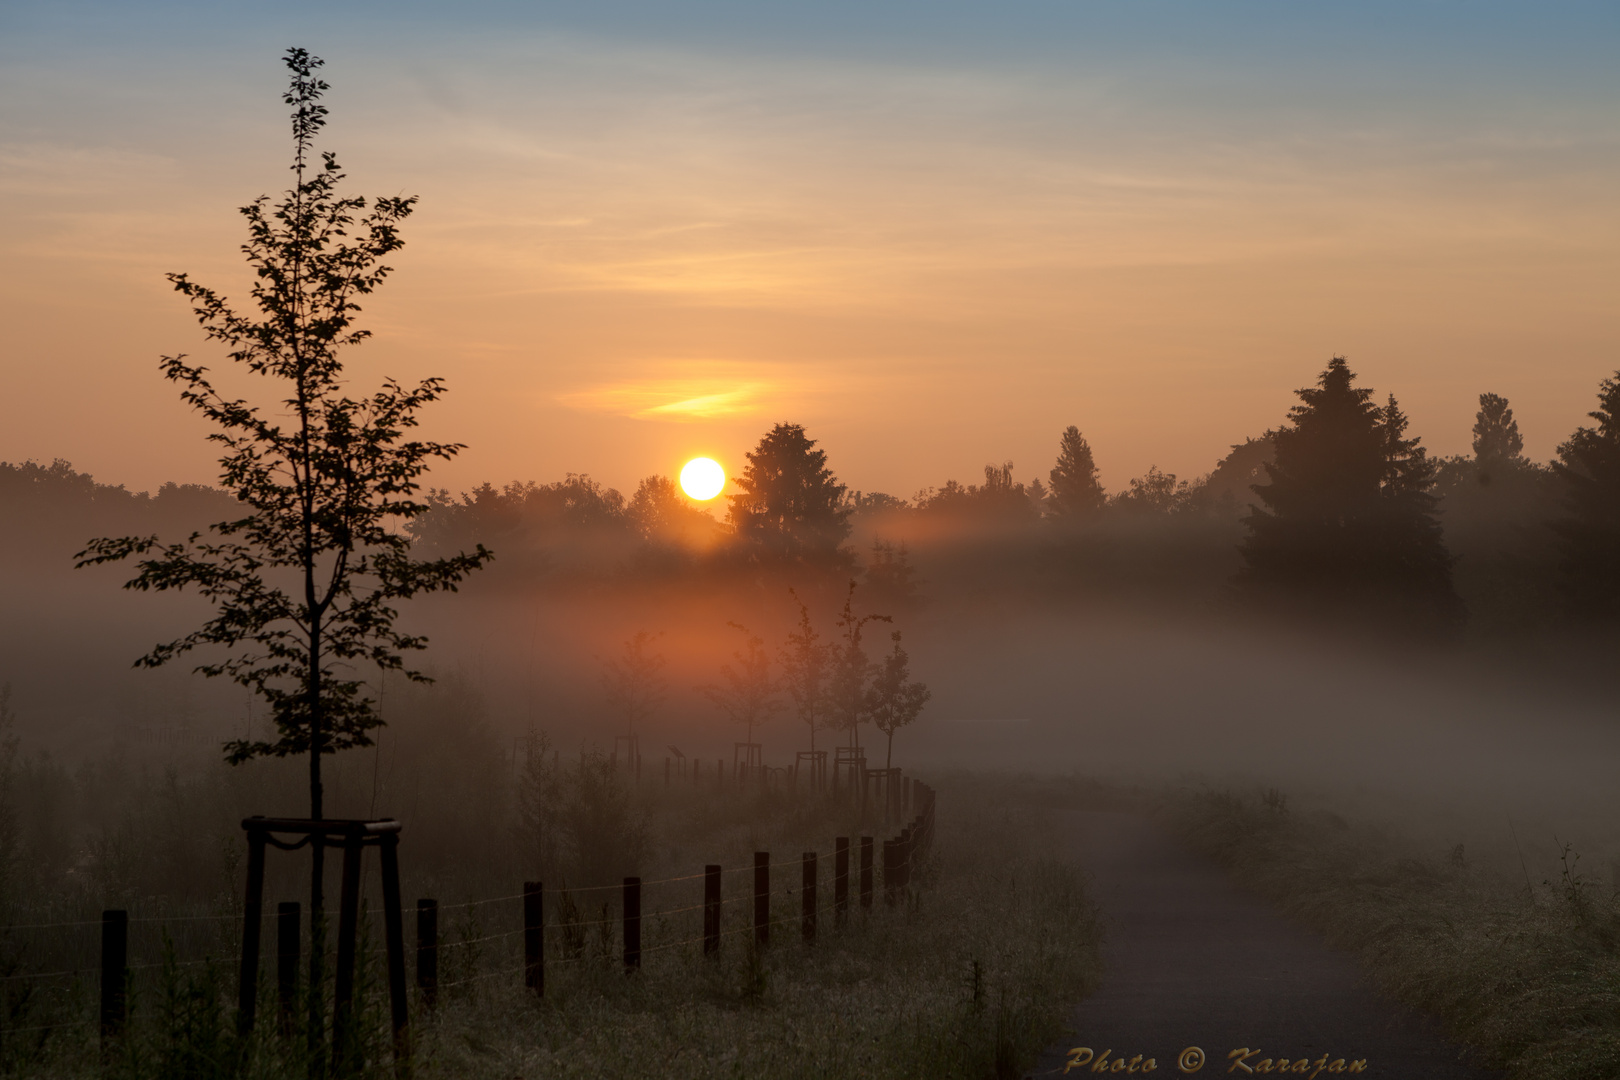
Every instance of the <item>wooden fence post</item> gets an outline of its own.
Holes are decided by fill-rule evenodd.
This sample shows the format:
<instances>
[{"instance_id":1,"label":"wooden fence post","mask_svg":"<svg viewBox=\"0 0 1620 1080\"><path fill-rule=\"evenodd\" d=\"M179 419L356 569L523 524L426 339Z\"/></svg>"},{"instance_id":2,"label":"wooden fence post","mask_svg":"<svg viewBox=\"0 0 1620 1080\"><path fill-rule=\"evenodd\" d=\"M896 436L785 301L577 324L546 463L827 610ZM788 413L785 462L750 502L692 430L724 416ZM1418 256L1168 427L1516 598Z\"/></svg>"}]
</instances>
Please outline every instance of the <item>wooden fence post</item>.
<instances>
[{"instance_id":1,"label":"wooden fence post","mask_svg":"<svg viewBox=\"0 0 1620 1080\"><path fill-rule=\"evenodd\" d=\"M842 928L846 920L849 896L849 837L836 837L835 843L834 893L835 925Z\"/></svg>"},{"instance_id":2,"label":"wooden fence post","mask_svg":"<svg viewBox=\"0 0 1620 1080\"><path fill-rule=\"evenodd\" d=\"M438 904L436 899L425 898L417 900L417 950L416 963L417 983L423 1004L428 1010L435 1009L437 1000L439 947L438 930Z\"/></svg>"},{"instance_id":3,"label":"wooden fence post","mask_svg":"<svg viewBox=\"0 0 1620 1080\"><path fill-rule=\"evenodd\" d=\"M768 945L769 933L769 852L756 852L754 856L754 917L756 946L763 948Z\"/></svg>"},{"instance_id":4,"label":"wooden fence post","mask_svg":"<svg viewBox=\"0 0 1620 1080\"><path fill-rule=\"evenodd\" d=\"M892 907L895 902L895 891L898 883L897 878L895 854L895 841L886 839L883 843L883 878L885 905Z\"/></svg>"},{"instance_id":5,"label":"wooden fence post","mask_svg":"<svg viewBox=\"0 0 1620 1080\"><path fill-rule=\"evenodd\" d=\"M524 944L525 968L525 986L535 991L538 996L544 997L543 907L543 891L541 882L525 882L523 890Z\"/></svg>"},{"instance_id":6,"label":"wooden fence post","mask_svg":"<svg viewBox=\"0 0 1620 1080\"><path fill-rule=\"evenodd\" d=\"M860 906L864 909L872 908L873 890L873 838L869 836L862 836L860 848Z\"/></svg>"},{"instance_id":7,"label":"wooden fence post","mask_svg":"<svg viewBox=\"0 0 1620 1080\"><path fill-rule=\"evenodd\" d=\"M352 1059L359 1051L352 1030L353 995L358 929L360 880L363 851L363 835L350 827L344 836L339 909L339 922L332 1020L332 1071L335 1076L346 1076L355 1071Z\"/></svg>"},{"instance_id":8,"label":"wooden fence post","mask_svg":"<svg viewBox=\"0 0 1620 1080\"><path fill-rule=\"evenodd\" d=\"M813 944L817 930L817 852L806 852L803 856L803 867L801 893L802 897L802 935L806 944Z\"/></svg>"},{"instance_id":9,"label":"wooden fence post","mask_svg":"<svg viewBox=\"0 0 1620 1080\"><path fill-rule=\"evenodd\" d=\"M380 871L384 908L384 935L392 1033L392 1046L397 1072L402 1072L410 1055L409 1020L403 933L403 919L398 864L399 832L385 832L379 838Z\"/></svg>"},{"instance_id":10,"label":"wooden fence post","mask_svg":"<svg viewBox=\"0 0 1620 1080\"><path fill-rule=\"evenodd\" d=\"M291 1035L296 1009L298 970L301 954L301 908L298 902L285 901L278 904L277 919L277 977L279 1020L282 1031Z\"/></svg>"},{"instance_id":11,"label":"wooden fence post","mask_svg":"<svg viewBox=\"0 0 1620 1080\"><path fill-rule=\"evenodd\" d=\"M100 1008L100 1029L101 1053L105 1060L110 1054L112 1041L122 1034L127 1016L127 962L128 918L127 909L103 910L102 923Z\"/></svg>"},{"instance_id":12,"label":"wooden fence post","mask_svg":"<svg viewBox=\"0 0 1620 1080\"><path fill-rule=\"evenodd\" d=\"M720 947L721 921L721 883L722 867L717 864L706 864L705 869L704 927L704 941L703 950L706 955L716 955Z\"/></svg>"},{"instance_id":13,"label":"wooden fence post","mask_svg":"<svg viewBox=\"0 0 1620 1080\"><path fill-rule=\"evenodd\" d=\"M623 879L622 904L623 940L623 962L627 975L639 969L641 958L641 879L637 877L627 877Z\"/></svg>"}]
</instances>

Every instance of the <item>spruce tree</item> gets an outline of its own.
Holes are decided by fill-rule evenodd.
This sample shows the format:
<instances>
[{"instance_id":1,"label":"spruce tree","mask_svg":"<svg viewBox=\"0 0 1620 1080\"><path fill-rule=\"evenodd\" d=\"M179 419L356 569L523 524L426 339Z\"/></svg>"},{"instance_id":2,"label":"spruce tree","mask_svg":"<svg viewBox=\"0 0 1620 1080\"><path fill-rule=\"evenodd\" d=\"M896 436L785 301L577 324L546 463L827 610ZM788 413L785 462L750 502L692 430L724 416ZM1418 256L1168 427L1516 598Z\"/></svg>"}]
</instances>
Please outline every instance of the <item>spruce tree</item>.
<instances>
[{"instance_id":1,"label":"spruce tree","mask_svg":"<svg viewBox=\"0 0 1620 1080\"><path fill-rule=\"evenodd\" d=\"M1049 474L1050 492L1048 503L1051 513L1062 519L1074 521L1095 514L1105 506L1106 497L1100 483L1091 448L1076 426L1071 425L1064 431L1060 443L1060 453L1056 464Z\"/></svg>"},{"instance_id":2,"label":"spruce tree","mask_svg":"<svg viewBox=\"0 0 1620 1080\"><path fill-rule=\"evenodd\" d=\"M1334 357L1314 388L1297 391L1302 403L1289 411L1290 424L1273 433L1276 458L1265 466L1270 483L1253 485L1263 504L1244 518L1250 532L1241 549L1245 564L1237 579L1247 592L1318 613L1342 617L1398 615L1408 630L1453 625L1462 612L1451 583L1451 557L1445 548L1431 493L1435 470L1419 440L1406 436L1407 422L1392 395L1383 408L1372 403L1372 390L1352 386L1355 378L1343 357Z\"/></svg>"},{"instance_id":3,"label":"spruce tree","mask_svg":"<svg viewBox=\"0 0 1620 1080\"><path fill-rule=\"evenodd\" d=\"M730 496L729 518L739 539L756 554L779 559L836 560L840 543L850 534L848 519L851 511L844 501L845 488L826 465L826 453L807 437L802 425L778 423L746 457L748 462L742 476L732 479L738 493Z\"/></svg>"},{"instance_id":4,"label":"spruce tree","mask_svg":"<svg viewBox=\"0 0 1620 1080\"><path fill-rule=\"evenodd\" d=\"M1558 460L1551 465L1563 489L1564 516L1551 524L1560 539L1562 580L1571 608L1581 616L1611 622L1620 616L1620 371L1601 382L1598 409L1589 414L1598 426L1578 428L1558 449Z\"/></svg>"},{"instance_id":5,"label":"spruce tree","mask_svg":"<svg viewBox=\"0 0 1620 1080\"><path fill-rule=\"evenodd\" d=\"M1523 463L1523 441L1507 399L1493 393L1482 393L1479 397L1479 409L1473 429L1473 448L1476 460L1482 468L1508 463Z\"/></svg>"}]
</instances>

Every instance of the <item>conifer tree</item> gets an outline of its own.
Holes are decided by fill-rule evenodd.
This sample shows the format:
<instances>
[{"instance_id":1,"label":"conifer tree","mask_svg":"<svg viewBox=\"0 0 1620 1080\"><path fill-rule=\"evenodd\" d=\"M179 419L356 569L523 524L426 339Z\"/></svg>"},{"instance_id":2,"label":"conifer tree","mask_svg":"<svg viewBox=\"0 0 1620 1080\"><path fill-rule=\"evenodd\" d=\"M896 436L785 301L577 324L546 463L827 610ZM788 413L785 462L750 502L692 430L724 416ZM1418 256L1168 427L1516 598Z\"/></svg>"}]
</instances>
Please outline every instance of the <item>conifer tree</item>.
<instances>
[{"instance_id":1,"label":"conifer tree","mask_svg":"<svg viewBox=\"0 0 1620 1080\"><path fill-rule=\"evenodd\" d=\"M1071 425L1064 431L1060 443L1060 453L1056 464L1050 473L1050 491L1047 504L1054 515L1065 520L1080 520L1101 510L1107 501L1100 483L1091 448L1076 426Z\"/></svg>"},{"instance_id":2,"label":"conifer tree","mask_svg":"<svg viewBox=\"0 0 1620 1080\"><path fill-rule=\"evenodd\" d=\"M1409 629L1433 629L1454 624L1462 612L1451 583L1451 557L1445 548L1431 493L1435 469L1418 439L1406 437L1408 422L1392 395L1382 409L1371 402L1372 390L1353 387L1354 376L1343 357L1334 357L1315 387L1297 391L1302 403L1290 410L1290 424L1273 433L1275 459L1265 466L1270 482L1253 486L1264 505L1249 513L1239 582L1252 595L1262 595L1320 613L1342 616L1400 613Z\"/></svg>"},{"instance_id":3,"label":"conifer tree","mask_svg":"<svg viewBox=\"0 0 1620 1080\"><path fill-rule=\"evenodd\" d=\"M1596 427L1581 426L1560 447L1552 468L1563 487L1564 516L1551 525L1560 538L1562 579L1572 609L1585 617L1607 621L1620 619L1620 371L1600 383L1599 408L1588 415L1597 422Z\"/></svg>"},{"instance_id":4,"label":"conifer tree","mask_svg":"<svg viewBox=\"0 0 1620 1080\"><path fill-rule=\"evenodd\" d=\"M850 508L844 505L845 488L827 466L825 450L816 449L816 441L808 438L802 425L778 423L746 457L748 464L742 476L732 479L737 491L730 498L729 518L739 539L757 554L778 559L827 560L836 558L840 544L850 533Z\"/></svg>"},{"instance_id":5,"label":"conifer tree","mask_svg":"<svg viewBox=\"0 0 1620 1080\"><path fill-rule=\"evenodd\" d=\"M1477 462L1483 467L1522 462L1523 441L1507 399L1493 393L1482 393L1479 397L1479 409L1473 429L1473 448Z\"/></svg>"}]
</instances>

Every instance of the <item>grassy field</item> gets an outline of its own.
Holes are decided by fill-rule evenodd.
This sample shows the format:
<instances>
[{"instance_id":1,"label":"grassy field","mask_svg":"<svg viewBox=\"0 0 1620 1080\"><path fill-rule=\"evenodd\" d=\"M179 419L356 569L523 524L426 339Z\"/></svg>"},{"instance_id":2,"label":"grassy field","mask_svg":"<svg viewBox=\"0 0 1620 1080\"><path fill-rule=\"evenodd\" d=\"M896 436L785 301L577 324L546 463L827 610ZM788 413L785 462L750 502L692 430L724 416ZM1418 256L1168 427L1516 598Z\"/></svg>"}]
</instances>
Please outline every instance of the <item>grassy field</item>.
<instances>
[{"instance_id":1,"label":"grassy field","mask_svg":"<svg viewBox=\"0 0 1620 1080\"><path fill-rule=\"evenodd\" d=\"M741 867L746 851L773 850L776 925L770 948L755 950L746 912L746 874L727 874L726 936L719 958L702 957L692 894L702 882L675 882L644 897L644 961L638 974L626 976L620 963L616 906L609 891L576 890L567 922L549 933L546 998L523 990L514 900L444 911L441 1002L434 1013L414 1008L415 1076L465 1078L610 1077L1011 1077L1063 1033L1067 1012L1098 978L1096 922L1077 867L1045 857L1052 848L1041 808L1019 801L1017 785L959 778L940 784L937 844L900 903L853 910L844 929L832 925L831 837L893 832L857 826L843 804L759 796L725 802L652 792L629 803L653 822L644 863L656 873L698 869L708 860ZM299 1036L283 1037L267 1022L244 1044L233 1035L235 965L223 947L215 961L156 971L135 989L129 1035L108 1069L98 1063L88 985L62 1016L77 1012L82 1025L30 1045L0 1030L0 1053L12 1074L186 1078L303 1076ZM360 967L366 1075L391 1075L379 958L372 948ZM799 937L798 852L819 849L822 861L820 934L809 947ZM267 996L260 1016L274 1016ZM562 915L554 896L549 919Z\"/></svg>"},{"instance_id":2,"label":"grassy field","mask_svg":"<svg viewBox=\"0 0 1620 1080\"><path fill-rule=\"evenodd\" d=\"M1278 791L1242 796L1227 791L1181 791L1163 799L1158 811L1191 845L1221 861L1237 878L1354 954L1375 979L1396 998L1439 1017L1456 1037L1515 1080L1609 1080L1620 1075L1620 901L1610 887L1584 878L1576 853L1567 849L1558 878L1537 883L1504 877L1474 866L1461 845L1441 854L1424 853L1397 834L1348 821L1330 812L1292 813Z\"/></svg>"}]
</instances>

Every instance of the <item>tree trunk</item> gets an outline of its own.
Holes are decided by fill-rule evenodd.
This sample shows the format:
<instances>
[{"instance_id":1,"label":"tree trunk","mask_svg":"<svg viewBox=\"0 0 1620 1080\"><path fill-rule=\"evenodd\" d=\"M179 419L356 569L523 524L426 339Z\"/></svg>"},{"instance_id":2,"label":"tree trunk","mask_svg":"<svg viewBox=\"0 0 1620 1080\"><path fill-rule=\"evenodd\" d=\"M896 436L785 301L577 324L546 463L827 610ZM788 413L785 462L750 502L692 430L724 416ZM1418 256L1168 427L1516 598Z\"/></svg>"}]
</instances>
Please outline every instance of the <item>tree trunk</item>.
<instances>
[{"instance_id":1,"label":"tree trunk","mask_svg":"<svg viewBox=\"0 0 1620 1080\"><path fill-rule=\"evenodd\" d=\"M323 984L324 968L324 838L318 833L311 836L310 949L307 992L308 1010L307 1042L309 1057L308 1069L311 1080L320 1080L324 1072L326 1057L324 1050L324 1022L325 1018ZM320 627L317 615L311 622L309 689L310 728L310 813L312 819L321 820L324 814L321 774L322 716L320 689Z\"/></svg>"}]
</instances>

